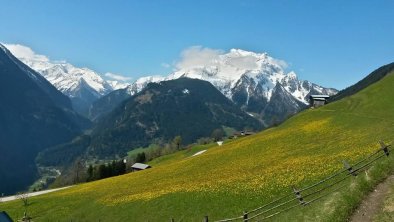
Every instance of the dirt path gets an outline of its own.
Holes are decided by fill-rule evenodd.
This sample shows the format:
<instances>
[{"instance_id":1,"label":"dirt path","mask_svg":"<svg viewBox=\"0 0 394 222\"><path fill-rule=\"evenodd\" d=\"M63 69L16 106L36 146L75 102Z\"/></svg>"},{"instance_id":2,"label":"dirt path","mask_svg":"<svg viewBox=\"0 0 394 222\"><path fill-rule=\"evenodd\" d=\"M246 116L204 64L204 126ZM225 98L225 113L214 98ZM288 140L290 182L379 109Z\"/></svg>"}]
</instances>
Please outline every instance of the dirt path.
<instances>
[{"instance_id":1,"label":"dirt path","mask_svg":"<svg viewBox=\"0 0 394 222\"><path fill-rule=\"evenodd\" d=\"M65 187L53 189L41 191L29 193L27 193L28 197L31 197L40 195L53 192L69 188L72 186L67 186L69 187ZM0 202L5 202L14 200L18 199L18 195L13 195L15 196L9 196L1 198L1 201Z\"/></svg>"},{"instance_id":2,"label":"dirt path","mask_svg":"<svg viewBox=\"0 0 394 222\"><path fill-rule=\"evenodd\" d=\"M374 216L378 213L383 205L385 198L388 194L390 188L393 183L394 185L394 175L390 175L385 181L381 183L366 197L358 208L349 220L351 222L368 222L372 221Z\"/></svg>"}]
</instances>

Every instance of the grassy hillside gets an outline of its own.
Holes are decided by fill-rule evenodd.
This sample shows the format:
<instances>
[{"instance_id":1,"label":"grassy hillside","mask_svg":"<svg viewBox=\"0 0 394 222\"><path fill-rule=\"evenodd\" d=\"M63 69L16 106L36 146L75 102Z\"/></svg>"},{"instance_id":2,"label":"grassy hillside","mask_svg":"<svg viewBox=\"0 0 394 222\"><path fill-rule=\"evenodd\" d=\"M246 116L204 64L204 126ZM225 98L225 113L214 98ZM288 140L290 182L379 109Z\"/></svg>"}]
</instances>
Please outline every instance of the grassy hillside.
<instances>
[{"instance_id":1,"label":"grassy hillside","mask_svg":"<svg viewBox=\"0 0 394 222\"><path fill-rule=\"evenodd\" d=\"M352 96L318 109L307 110L295 116L279 126L252 136L233 141L222 146L210 148L207 152L195 157L181 158L177 161L170 161L159 164L148 170L85 184L66 190L30 199L29 214L38 221L98 221L168 221L172 217L182 221L201 221L204 215L209 215L211 220L238 216L246 209L252 209L289 191L291 185L303 186L314 182L343 167L341 161L345 159L352 163L376 149L378 140L392 141L394 137L394 106L392 102L394 97L394 73ZM285 215L275 219L280 220L316 221L340 220L352 206L339 205L330 197L294 213L288 219ZM6 210L16 219L24 213L20 201L0 204L0 210ZM358 199L353 198L351 203L356 203ZM355 189L353 184L350 193Z\"/></svg>"}]
</instances>

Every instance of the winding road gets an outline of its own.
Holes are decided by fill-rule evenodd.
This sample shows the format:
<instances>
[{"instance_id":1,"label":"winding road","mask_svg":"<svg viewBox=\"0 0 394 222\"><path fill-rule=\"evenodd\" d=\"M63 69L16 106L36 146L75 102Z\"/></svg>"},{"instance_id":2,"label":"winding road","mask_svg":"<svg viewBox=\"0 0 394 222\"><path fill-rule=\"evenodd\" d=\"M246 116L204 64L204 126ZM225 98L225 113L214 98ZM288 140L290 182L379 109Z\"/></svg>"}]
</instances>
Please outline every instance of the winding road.
<instances>
[{"instance_id":1,"label":"winding road","mask_svg":"<svg viewBox=\"0 0 394 222\"><path fill-rule=\"evenodd\" d=\"M53 192L65 189L72 187L73 186L69 186L60 188L45 190L36 192L26 193L28 196L29 197L37 196L42 195L44 194ZM9 196L0 198L0 202L6 202L18 199L18 196L20 195L12 195L14 196Z\"/></svg>"}]
</instances>

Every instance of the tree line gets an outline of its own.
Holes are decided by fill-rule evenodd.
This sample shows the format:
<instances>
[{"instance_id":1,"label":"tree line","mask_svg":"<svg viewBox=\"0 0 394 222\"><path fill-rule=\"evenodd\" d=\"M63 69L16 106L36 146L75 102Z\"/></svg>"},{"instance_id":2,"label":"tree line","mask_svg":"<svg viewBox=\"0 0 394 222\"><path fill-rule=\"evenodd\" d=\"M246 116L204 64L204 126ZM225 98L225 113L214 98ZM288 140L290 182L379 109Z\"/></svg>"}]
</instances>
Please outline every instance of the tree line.
<instances>
[{"instance_id":1,"label":"tree line","mask_svg":"<svg viewBox=\"0 0 394 222\"><path fill-rule=\"evenodd\" d=\"M113 161L107 164L102 164L94 166L91 163L87 169L87 173L86 180L87 182L91 181L98 180L110 177L121 175L126 173L126 165L123 160L119 160L117 161L113 160Z\"/></svg>"},{"instance_id":2,"label":"tree line","mask_svg":"<svg viewBox=\"0 0 394 222\"><path fill-rule=\"evenodd\" d=\"M110 162L97 164L92 164L86 165L86 160L79 158L58 178L54 182L50 187L56 187L80 183L93 181L124 174L132 171L131 166L135 163L145 163L159 157L177 152L186 149L195 145L196 143L184 146L182 142L182 137L178 135L168 142L165 142L158 140L154 142L142 152L136 154L132 156L129 156L124 159L118 160L114 160ZM211 136L198 139L197 143L202 145L222 140L225 135L224 129L215 129L211 134Z\"/></svg>"}]
</instances>

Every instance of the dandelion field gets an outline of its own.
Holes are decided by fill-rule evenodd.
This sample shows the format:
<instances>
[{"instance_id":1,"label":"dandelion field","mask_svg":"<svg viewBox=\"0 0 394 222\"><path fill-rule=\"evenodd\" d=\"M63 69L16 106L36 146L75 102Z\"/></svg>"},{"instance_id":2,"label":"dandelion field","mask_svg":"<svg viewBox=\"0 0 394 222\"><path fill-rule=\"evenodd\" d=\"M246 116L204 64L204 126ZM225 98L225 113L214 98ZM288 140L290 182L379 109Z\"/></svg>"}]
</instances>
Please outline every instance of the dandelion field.
<instances>
[{"instance_id":1,"label":"dandelion field","mask_svg":"<svg viewBox=\"0 0 394 222\"><path fill-rule=\"evenodd\" d=\"M394 79L392 74L355 95L317 109L312 109L304 111L277 127L269 129L255 135L231 141L221 146L210 147L205 153L194 157L184 154L175 154L153 164L151 169L79 185L69 189L32 198L28 211L35 221L169 221L172 217L177 221L201 221L205 215L209 215L211 221L241 215L244 210L253 209L290 191L290 187L294 185L300 187L313 183L342 168L342 159L353 163L379 148L378 141L392 142L394 135ZM341 211L341 207L331 203L333 197L328 197L313 207L274 219L287 221L290 215L293 220L324 221L331 217L318 217L323 214L334 215ZM5 210L15 219L21 219L24 209L19 201L0 203L0 211ZM331 210L327 212L327 205Z\"/></svg>"}]
</instances>

